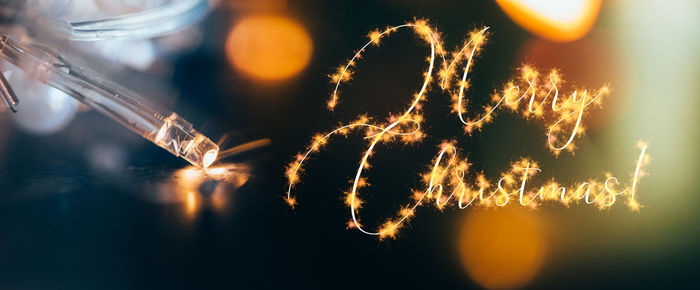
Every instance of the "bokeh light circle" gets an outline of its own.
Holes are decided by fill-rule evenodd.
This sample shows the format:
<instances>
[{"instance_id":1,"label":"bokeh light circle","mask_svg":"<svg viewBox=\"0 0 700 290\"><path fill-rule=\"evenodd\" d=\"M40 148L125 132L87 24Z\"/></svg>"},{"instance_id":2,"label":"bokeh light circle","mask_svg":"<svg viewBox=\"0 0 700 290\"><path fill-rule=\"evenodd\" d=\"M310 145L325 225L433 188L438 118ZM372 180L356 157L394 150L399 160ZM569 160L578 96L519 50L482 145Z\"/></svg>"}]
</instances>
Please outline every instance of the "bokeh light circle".
<instances>
[{"instance_id":1,"label":"bokeh light circle","mask_svg":"<svg viewBox=\"0 0 700 290\"><path fill-rule=\"evenodd\" d=\"M9 72L5 74L13 89L19 98L19 102L17 106L18 113L12 114L13 123L21 130L25 132L37 135L48 135L60 131L69 125L78 111L78 102L68 95L57 89L38 82L30 78L21 71L15 67L11 67Z\"/></svg>"},{"instance_id":2,"label":"bokeh light circle","mask_svg":"<svg viewBox=\"0 0 700 290\"><path fill-rule=\"evenodd\" d=\"M252 15L244 18L237 23L230 32L226 41L226 52L230 63L239 71L248 76L258 80L269 81L282 80L296 75L309 63L312 53L312 43L311 38L305 28L297 22L284 16L274 15Z\"/></svg>"},{"instance_id":3,"label":"bokeh light circle","mask_svg":"<svg viewBox=\"0 0 700 290\"><path fill-rule=\"evenodd\" d=\"M540 268L544 260L546 245L542 223L532 213L520 208L507 207L495 209L473 209L465 214L459 233L458 246L462 262L472 280L484 288L495 289L505 289L516 288L524 285L531 280Z\"/></svg>"},{"instance_id":4,"label":"bokeh light circle","mask_svg":"<svg viewBox=\"0 0 700 290\"><path fill-rule=\"evenodd\" d=\"M549 0L495 0L498 4L508 16L520 26L534 34L549 40L563 42L576 40L584 36L592 27L599 14L601 4L601 0L575 0L571 1Z\"/></svg>"}]
</instances>

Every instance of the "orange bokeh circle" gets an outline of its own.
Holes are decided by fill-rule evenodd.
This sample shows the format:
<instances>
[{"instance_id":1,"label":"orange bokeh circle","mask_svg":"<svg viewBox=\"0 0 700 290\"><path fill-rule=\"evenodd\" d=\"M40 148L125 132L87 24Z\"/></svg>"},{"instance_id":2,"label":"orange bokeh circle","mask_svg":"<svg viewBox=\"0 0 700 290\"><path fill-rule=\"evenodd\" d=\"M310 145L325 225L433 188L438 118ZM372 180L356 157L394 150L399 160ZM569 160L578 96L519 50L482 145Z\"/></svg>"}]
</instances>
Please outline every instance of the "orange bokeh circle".
<instances>
[{"instance_id":1,"label":"orange bokeh circle","mask_svg":"<svg viewBox=\"0 0 700 290\"><path fill-rule=\"evenodd\" d=\"M496 2L502 9L512 20L525 29L536 35L552 41L564 42L576 40L584 36L591 28L595 22L599 14L601 4L601 0L555 1L557 0L496 0Z\"/></svg>"},{"instance_id":2,"label":"orange bokeh circle","mask_svg":"<svg viewBox=\"0 0 700 290\"><path fill-rule=\"evenodd\" d=\"M530 212L520 208L508 207L504 208L492 209L475 208L465 214L459 233L458 247L462 262L472 280L484 288L495 289L517 288L524 285L531 280L540 268L544 260L546 246L543 226L540 220Z\"/></svg>"},{"instance_id":3,"label":"orange bokeh circle","mask_svg":"<svg viewBox=\"0 0 700 290\"><path fill-rule=\"evenodd\" d=\"M287 17L278 15L252 15L244 18L234 25L230 32L226 41L226 53L229 61L233 67L247 76L259 80L267 81L284 80L297 74L309 63L312 53L312 43L311 38L305 28L297 22Z\"/></svg>"}]
</instances>

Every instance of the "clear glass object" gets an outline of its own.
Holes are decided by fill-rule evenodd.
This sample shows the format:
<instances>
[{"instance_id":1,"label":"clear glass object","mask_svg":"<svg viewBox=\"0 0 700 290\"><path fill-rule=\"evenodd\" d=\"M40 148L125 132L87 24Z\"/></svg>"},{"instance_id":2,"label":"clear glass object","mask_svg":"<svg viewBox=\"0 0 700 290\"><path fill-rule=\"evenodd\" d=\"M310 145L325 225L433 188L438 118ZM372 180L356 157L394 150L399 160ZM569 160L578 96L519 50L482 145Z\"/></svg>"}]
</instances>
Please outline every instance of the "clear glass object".
<instances>
[{"instance_id":1,"label":"clear glass object","mask_svg":"<svg viewBox=\"0 0 700 290\"><path fill-rule=\"evenodd\" d=\"M16 106L19 102L12 88L7 80L4 75L0 71L0 97L2 97L2 102L0 102L0 112L2 112L8 108L15 112L17 111Z\"/></svg>"},{"instance_id":2,"label":"clear glass object","mask_svg":"<svg viewBox=\"0 0 700 290\"><path fill-rule=\"evenodd\" d=\"M110 82L83 67L74 65L52 50L36 45L23 44L0 33L0 53L5 59L36 79L60 90L106 115L159 146L201 168L206 168L214 162L219 152L218 146L205 136L193 129L193 125L174 113L156 109L148 104L140 97L124 88ZM10 88L7 92L1 89L7 84L3 80L0 90L6 103L16 99Z\"/></svg>"},{"instance_id":3,"label":"clear glass object","mask_svg":"<svg viewBox=\"0 0 700 290\"><path fill-rule=\"evenodd\" d=\"M204 17L212 7L216 1L212 0L180 0L168 4L162 7L145 11L121 16L113 18L90 21L70 23L67 32L69 39L77 41L93 41L109 39L140 39L151 38L172 33L189 26Z\"/></svg>"}]
</instances>

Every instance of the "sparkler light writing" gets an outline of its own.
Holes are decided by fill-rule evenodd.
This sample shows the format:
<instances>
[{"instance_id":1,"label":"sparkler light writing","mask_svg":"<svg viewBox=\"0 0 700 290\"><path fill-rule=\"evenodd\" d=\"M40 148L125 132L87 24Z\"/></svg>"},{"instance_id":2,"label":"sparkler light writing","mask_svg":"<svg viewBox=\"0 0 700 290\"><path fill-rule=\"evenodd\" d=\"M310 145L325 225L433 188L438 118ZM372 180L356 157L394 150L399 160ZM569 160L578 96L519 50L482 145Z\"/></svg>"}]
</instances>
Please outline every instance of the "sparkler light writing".
<instances>
[{"instance_id":1,"label":"sparkler light writing","mask_svg":"<svg viewBox=\"0 0 700 290\"><path fill-rule=\"evenodd\" d=\"M489 35L487 27L471 31L464 44L449 55L440 39L440 34L424 20L416 20L406 24L373 31L368 34L369 41L343 66L330 76L335 86L328 103L328 109L333 110L339 105L339 87L352 79L358 61L370 46L379 46L384 38L400 30L411 30L430 47L427 69L419 90L404 112L391 116L383 122L364 115L329 132L316 134L305 152L299 153L287 167L288 184L286 201L292 208L298 204L292 192L305 170L305 163L311 155L319 151L336 135L346 135L354 131L362 132L368 142L354 177L344 199L352 218L348 227L382 239L395 237L399 229L414 217L417 207L433 203L439 210L453 204L463 209L469 206L504 206L513 200L524 206L534 208L546 201L558 202L567 206L581 201L601 209L610 208L618 199L625 198L629 209L638 210L641 206L635 197L639 180L646 175L645 166L649 164L651 158L646 154L647 144L640 141L636 146L640 151L630 182L623 188L619 179L606 172L601 180L592 179L563 187L553 179L538 187L531 186L530 182L541 170L537 162L524 157L512 163L509 170L501 173L498 181L489 180L483 173L469 175L470 163L460 154L455 141L443 141L429 171L421 175L422 184L411 192L412 201L402 207L395 216L384 221L377 230L368 230L360 221L358 211L364 204L358 193L370 184L363 174L370 166L369 162L377 145L393 142L409 143L420 142L425 136L421 128L424 121L421 109L433 80L433 73L437 74L440 88L451 96L452 110L463 125L465 133L471 135L492 121L499 111L508 110L525 118L542 120L546 129L546 145L555 156L564 151L573 152L576 148L575 139L586 132L584 118L591 108L602 107L602 102L611 92L607 85L596 90L573 89L567 94L559 93L564 80L556 69L543 74L531 66L523 65L515 75L490 96L490 102L481 109L481 113L472 117L467 116L469 77L476 57L481 53ZM453 58L448 62L447 55Z\"/></svg>"}]
</instances>

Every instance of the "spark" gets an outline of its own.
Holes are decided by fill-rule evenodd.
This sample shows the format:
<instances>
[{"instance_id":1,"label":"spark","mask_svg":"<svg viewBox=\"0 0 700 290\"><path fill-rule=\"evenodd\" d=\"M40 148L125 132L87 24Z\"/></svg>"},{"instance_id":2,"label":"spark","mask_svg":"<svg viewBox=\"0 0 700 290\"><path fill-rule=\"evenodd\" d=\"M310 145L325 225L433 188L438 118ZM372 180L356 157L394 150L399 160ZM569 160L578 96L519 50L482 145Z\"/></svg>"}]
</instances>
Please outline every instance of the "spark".
<instances>
[{"instance_id":1,"label":"spark","mask_svg":"<svg viewBox=\"0 0 700 290\"><path fill-rule=\"evenodd\" d=\"M270 139L260 139L253 141L238 145L220 152L219 153L218 159L221 159L236 155L245 152L258 148L272 144Z\"/></svg>"}]
</instances>

